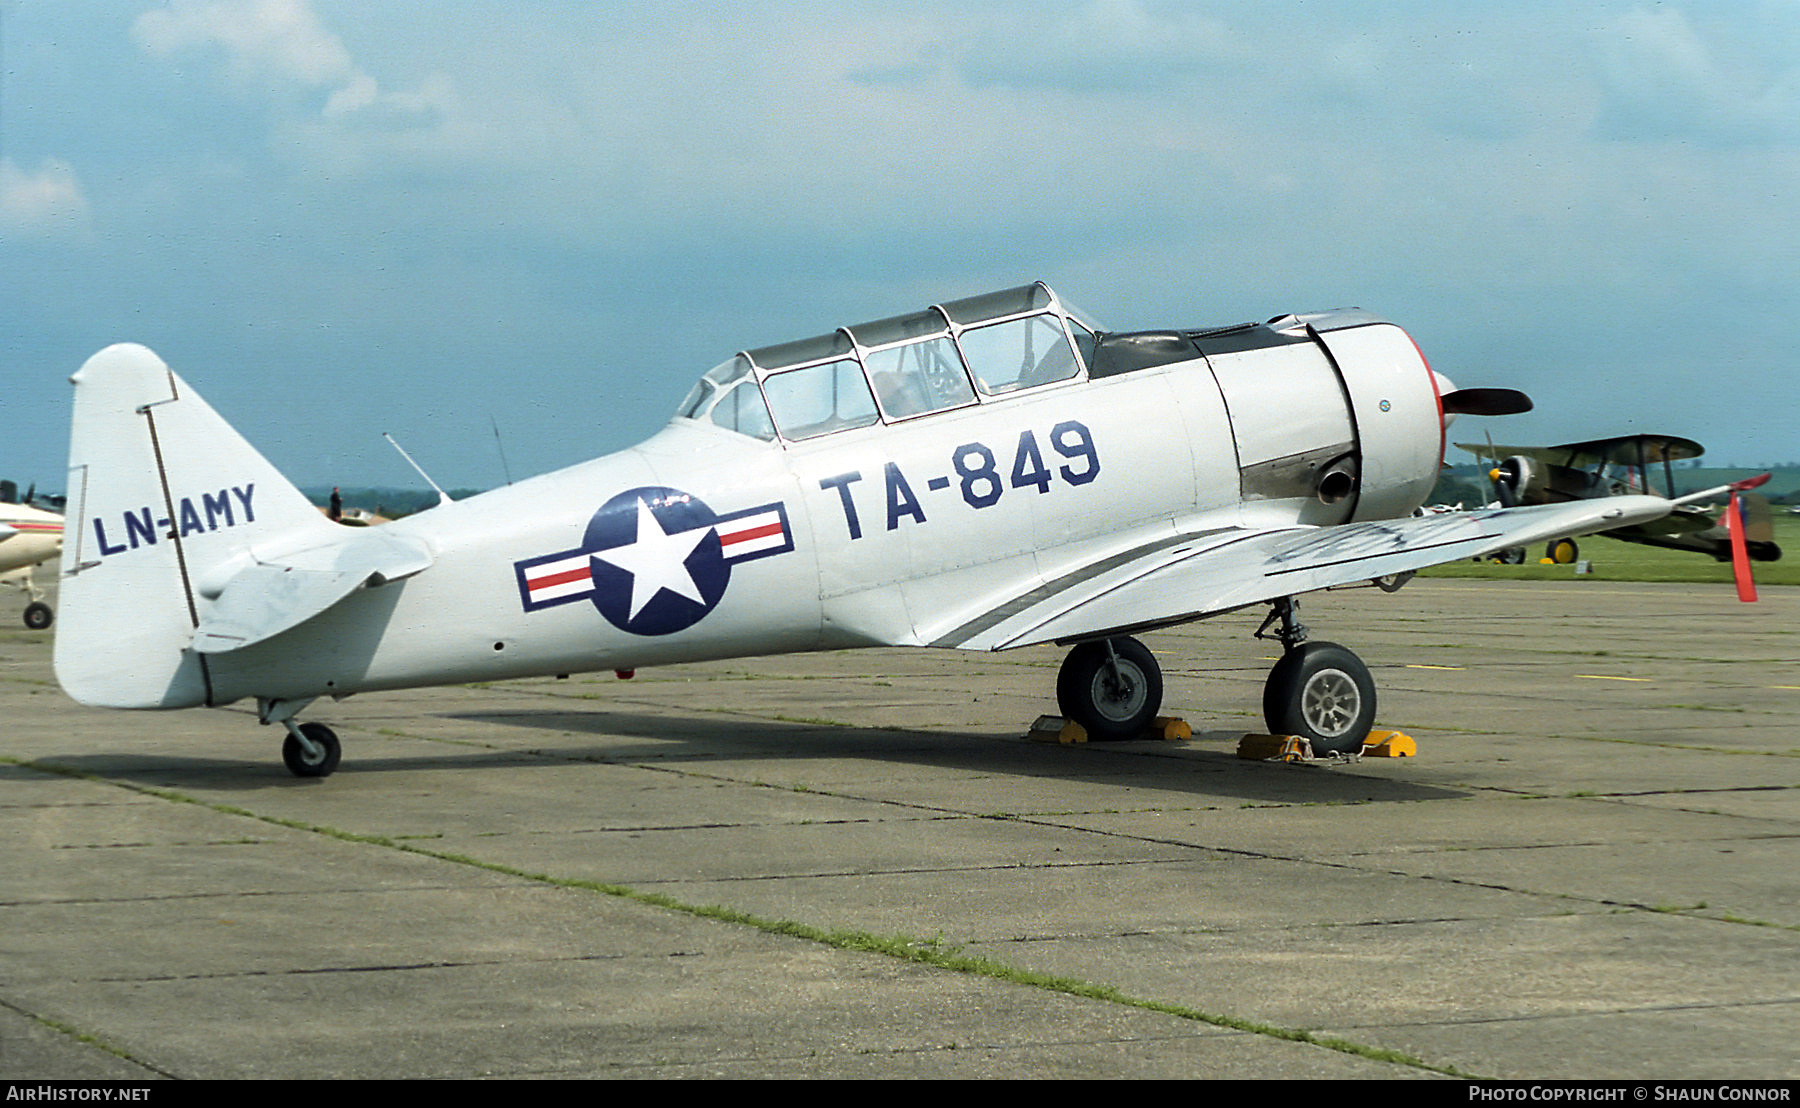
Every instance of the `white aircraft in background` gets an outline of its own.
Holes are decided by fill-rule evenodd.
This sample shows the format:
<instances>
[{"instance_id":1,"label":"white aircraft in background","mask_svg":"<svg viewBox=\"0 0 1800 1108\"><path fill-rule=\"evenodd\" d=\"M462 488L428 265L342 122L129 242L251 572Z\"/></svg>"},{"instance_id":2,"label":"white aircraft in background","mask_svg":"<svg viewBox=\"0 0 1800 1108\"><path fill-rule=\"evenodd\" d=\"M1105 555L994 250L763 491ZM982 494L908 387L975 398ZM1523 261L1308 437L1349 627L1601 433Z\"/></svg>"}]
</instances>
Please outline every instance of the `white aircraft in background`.
<instances>
[{"instance_id":1,"label":"white aircraft in background","mask_svg":"<svg viewBox=\"0 0 1800 1108\"><path fill-rule=\"evenodd\" d=\"M1141 735L1161 704L1162 680L1154 655L1129 634L1267 603L1264 629L1285 647L1263 695L1269 730L1308 737L1317 751L1358 749L1373 720L1377 694L1365 665L1340 645L1308 640L1292 598L1315 589L1394 578L1427 565L1663 516L1672 501L1648 496L1412 517L1437 480L1451 416L1526 410L1531 402L1513 390L1452 390L1399 327L1354 309L1206 330L1104 333L1037 283L736 355L705 374L666 429L637 447L367 530L334 526L149 349L109 346L77 371L56 676L78 702L121 708L178 708L256 699L261 721L285 727L284 760L296 775L325 776L338 765L340 745L328 727L294 718L319 696L802 651L900 645L990 651L1055 641L1072 646L1056 683L1061 712L1100 739Z\"/></svg>"},{"instance_id":2,"label":"white aircraft in background","mask_svg":"<svg viewBox=\"0 0 1800 1108\"><path fill-rule=\"evenodd\" d=\"M32 578L33 567L58 556L63 540L64 518L52 512L37 508L28 503L0 502L0 583L17 587L29 597L23 616L25 625L34 630L49 628L55 615Z\"/></svg>"}]
</instances>

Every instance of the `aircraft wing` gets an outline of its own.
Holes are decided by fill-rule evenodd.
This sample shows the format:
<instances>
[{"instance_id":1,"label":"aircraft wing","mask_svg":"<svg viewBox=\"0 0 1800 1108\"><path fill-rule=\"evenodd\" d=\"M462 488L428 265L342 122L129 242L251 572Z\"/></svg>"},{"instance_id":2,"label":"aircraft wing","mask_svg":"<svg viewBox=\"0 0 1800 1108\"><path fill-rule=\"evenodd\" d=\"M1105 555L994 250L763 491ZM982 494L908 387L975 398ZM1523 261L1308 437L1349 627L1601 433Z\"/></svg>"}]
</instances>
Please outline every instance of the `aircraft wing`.
<instances>
[{"instance_id":1,"label":"aircraft wing","mask_svg":"<svg viewBox=\"0 0 1800 1108\"><path fill-rule=\"evenodd\" d=\"M225 653L264 641L329 609L364 584L381 584L415 574L432 565L432 555L423 544L380 529L360 532L354 539L275 558L258 558L229 577L194 632L193 650L201 654Z\"/></svg>"},{"instance_id":2,"label":"aircraft wing","mask_svg":"<svg viewBox=\"0 0 1800 1108\"><path fill-rule=\"evenodd\" d=\"M1231 528L1198 535L1180 535L1073 568L981 613L960 613L923 636L931 645L990 650L1092 637L1183 622L1282 597L1386 576L1517 546L1630 525L1667 515L1671 502L1658 497L1631 495L1547 505L1434 514L1421 517L1323 527Z\"/></svg>"},{"instance_id":3,"label":"aircraft wing","mask_svg":"<svg viewBox=\"0 0 1800 1108\"><path fill-rule=\"evenodd\" d=\"M1664 435L1639 434L1563 444L1545 447L1497 445L1485 443L1455 443L1458 448L1496 462L1513 455L1522 455L1547 464L1588 470L1607 463L1634 466L1695 458L1704 454L1704 448L1694 440Z\"/></svg>"},{"instance_id":4,"label":"aircraft wing","mask_svg":"<svg viewBox=\"0 0 1800 1108\"><path fill-rule=\"evenodd\" d=\"M1668 516L1639 526L1642 532L1660 535L1683 535L1712 530L1720 526L1716 513L1687 505L1675 508Z\"/></svg>"}]
</instances>

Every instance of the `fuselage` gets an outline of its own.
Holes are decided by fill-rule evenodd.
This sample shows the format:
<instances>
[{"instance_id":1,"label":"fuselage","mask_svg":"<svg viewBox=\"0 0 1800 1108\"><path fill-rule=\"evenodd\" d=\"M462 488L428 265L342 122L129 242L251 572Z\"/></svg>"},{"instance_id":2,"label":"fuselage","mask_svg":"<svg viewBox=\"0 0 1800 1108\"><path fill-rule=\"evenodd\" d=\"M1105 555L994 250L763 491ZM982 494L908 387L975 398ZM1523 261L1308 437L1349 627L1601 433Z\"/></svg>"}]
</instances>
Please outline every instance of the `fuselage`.
<instances>
[{"instance_id":1,"label":"fuselage","mask_svg":"<svg viewBox=\"0 0 1800 1108\"><path fill-rule=\"evenodd\" d=\"M1354 309L1209 330L1102 332L1072 315L1039 284L942 305L789 344L746 351L706 374L666 429L636 447L370 530L331 525L157 356L139 346L108 347L79 371L71 446L71 544L65 549L57 669L64 688L83 702L121 707L179 707L252 698L278 702L402 687L641 667L693 660L880 645L1005 647L1111 633L1072 614L1018 623L1019 613L1050 598L1108 588L1106 574L1166 545L1408 516L1434 485L1444 449L1439 380L1401 329ZM1134 626L1214 614L1177 598L1132 606Z\"/></svg>"},{"instance_id":2,"label":"fuselage","mask_svg":"<svg viewBox=\"0 0 1800 1108\"><path fill-rule=\"evenodd\" d=\"M1099 376L1088 373L953 408L799 439L751 437L702 418L679 418L643 445L386 525L429 544L435 564L413 578L361 591L309 622L266 643L211 659L212 701L309 696L424 684L639 667L715 658L880 645L934 645L1042 584L1172 536L1251 526L1320 525L1410 514L1432 486L1443 450L1435 379L1401 330L1367 320L1351 328L1257 346L1254 335L1237 335L1217 349Z\"/></svg>"}]
</instances>

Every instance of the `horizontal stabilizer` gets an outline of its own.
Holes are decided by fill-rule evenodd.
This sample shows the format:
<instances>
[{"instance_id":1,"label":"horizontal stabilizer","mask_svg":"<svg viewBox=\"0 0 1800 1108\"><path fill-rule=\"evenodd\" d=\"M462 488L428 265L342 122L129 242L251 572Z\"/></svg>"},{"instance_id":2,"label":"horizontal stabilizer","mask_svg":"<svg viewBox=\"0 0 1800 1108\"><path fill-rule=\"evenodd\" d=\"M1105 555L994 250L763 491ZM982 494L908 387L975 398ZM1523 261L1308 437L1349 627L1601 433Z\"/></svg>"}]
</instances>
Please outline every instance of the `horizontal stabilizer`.
<instances>
[{"instance_id":1,"label":"horizontal stabilizer","mask_svg":"<svg viewBox=\"0 0 1800 1108\"><path fill-rule=\"evenodd\" d=\"M379 530L370 530L345 543L308 550L284 558L255 561L228 578L194 633L193 650L201 654L222 654L262 642L324 612L364 585L381 585L416 573L432 565L432 557L422 544Z\"/></svg>"}]
</instances>

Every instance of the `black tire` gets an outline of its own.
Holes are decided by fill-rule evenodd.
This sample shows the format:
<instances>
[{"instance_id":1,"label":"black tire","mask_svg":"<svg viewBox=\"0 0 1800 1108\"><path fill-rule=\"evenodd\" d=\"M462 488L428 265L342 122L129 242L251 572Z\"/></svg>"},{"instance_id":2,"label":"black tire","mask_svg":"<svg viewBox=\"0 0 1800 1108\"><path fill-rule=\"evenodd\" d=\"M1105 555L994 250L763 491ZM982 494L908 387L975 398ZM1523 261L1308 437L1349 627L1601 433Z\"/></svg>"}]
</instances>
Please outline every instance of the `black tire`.
<instances>
[{"instance_id":1,"label":"black tire","mask_svg":"<svg viewBox=\"0 0 1800 1108\"><path fill-rule=\"evenodd\" d=\"M1512 547L1501 551L1497 557L1502 564L1511 565L1518 565L1523 564L1526 558L1526 550L1521 547Z\"/></svg>"},{"instance_id":2,"label":"black tire","mask_svg":"<svg viewBox=\"0 0 1800 1108\"><path fill-rule=\"evenodd\" d=\"M306 738L321 748L319 755L309 758L305 748L290 734L284 741L282 751L283 762L293 774L300 777L325 777L334 772L339 765L341 750L338 738L330 728L318 723L301 724L299 729Z\"/></svg>"},{"instance_id":3,"label":"black tire","mask_svg":"<svg viewBox=\"0 0 1800 1108\"><path fill-rule=\"evenodd\" d=\"M25 626L33 630L44 630L49 628L54 620L54 614L51 608L46 604L34 601L28 604L24 610L23 619Z\"/></svg>"},{"instance_id":4,"label":"black tire","mask_svg":"<svg viewBox=\"0 0 1800 1108\"><path fill-rule=\"evenodd\" d=\"M1332 642L1309 642L1287 653L1271 670L1264 691L1264 719L1271 733L1307 737L1315 753L1352 753L1360 751L1372 725L1376 709L1376 690L1368 669L1352 652Z\"/></svg>"},{"instance_id":5,"label":"black tire","mask_svg":"<svg viewBox=\"0 0 1800 1108\"><path fill-rule=\"evenodd\" d=\"M1160 667L1151 651L1135 639L1122 637L1111 639L1111 653L1105 640L1077 644L1066 657L1057 680L1057 699L1062 715L1084 727L1091 738L1099 741L1137 739L1145 734L1160 707L1163 689ZM1112 651L1117 653L1117 673L1112 665Z\"/></svg>"},{"instance_id":6,"label":"black tire","mask_svg":"<svg viewBox=\"0 0 1800 1108\"><path fill-rule=\"evenodd\" d=\"M1578 544L1572 539L1565 538L1550 542L1546 548L1546 556L1552 563L1561 565L1572 564L1577 560L1579 552Z\"/></svg>"}]
</instances>

